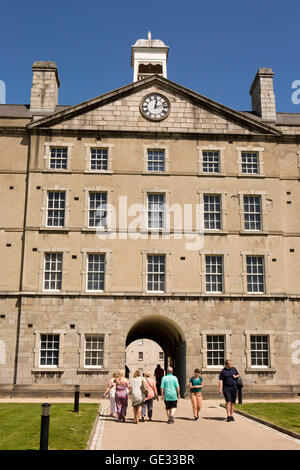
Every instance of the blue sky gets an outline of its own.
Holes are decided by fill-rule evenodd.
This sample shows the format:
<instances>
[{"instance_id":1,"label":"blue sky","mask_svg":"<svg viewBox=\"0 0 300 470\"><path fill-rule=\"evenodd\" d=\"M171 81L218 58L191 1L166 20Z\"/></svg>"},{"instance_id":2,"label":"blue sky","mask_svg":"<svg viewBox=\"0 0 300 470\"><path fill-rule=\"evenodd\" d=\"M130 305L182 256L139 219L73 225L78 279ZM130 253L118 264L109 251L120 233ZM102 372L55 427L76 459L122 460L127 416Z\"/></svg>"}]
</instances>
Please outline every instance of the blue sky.
<instances>
[{"instance_id":1,"label":"blue sky","mask_svg":"<svg viewBox=\"0 0 300 470\"><path fill-rule=\"evenodd\" d=\"M168 73L169 79L234 109L248 111L251 107L249 90L258 67L271 67L275 73L274 81L277 111L300 113L300 104L296 105L291 102L292 89L291 85L294 80L300 80L299 53L299 32L300 2L292 0L217 0L209 2L198 0L153 0L149 1L125 0L65 0L46 2L31 0L9 0L1 4L0 51L0 79L6 83L6 103L29 103L32 78L31 64L37 60L51 60L57 63L61 85L59 92L59 104L73 105L132 82L133 72L130 63L131 46L140 38L147 38L147 32L151 29L153 39L161 39L169 46Z\"/></svg>"}]
</instances>

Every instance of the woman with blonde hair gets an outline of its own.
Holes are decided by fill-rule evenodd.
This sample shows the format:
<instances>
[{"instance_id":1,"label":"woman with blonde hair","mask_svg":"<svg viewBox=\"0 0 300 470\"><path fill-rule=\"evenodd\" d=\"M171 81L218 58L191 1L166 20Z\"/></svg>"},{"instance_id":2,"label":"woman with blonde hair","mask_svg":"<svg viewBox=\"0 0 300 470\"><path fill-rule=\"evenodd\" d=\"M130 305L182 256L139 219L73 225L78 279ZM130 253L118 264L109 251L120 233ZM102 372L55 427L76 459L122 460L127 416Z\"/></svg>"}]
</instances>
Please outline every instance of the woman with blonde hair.
<instances>
[{"instance_id":1,"label":"woman with blonde hair","mask_svg":"<svg viewBox=\"0 0 300 470\"><path fill-rule=\"evenodd\" d=\"M128 402L128 393L130 390L130 385L128 380L125 376L124 370L119 371L118 377L115 378L114 381L116 385L115 397L118 419L119 423L121 421L125 422L126 418Z\"/></svg>"},{"instance_id":2,"label":"woman with blonde hair","mask_svg":"<svg viewBox=\"0 0 300 470\"><path fill-rule=\"evenodd\" d=\"M142 421L145 422L146 408L148 409L148 417L150 422L152 420L153 408L153 403L154 399L158 399L158 395L155 380L151 378L150 379L151 375L150 371L145 371L144 376L145 374L146 387L147 385L148 391L148 395L145 400L142 406Z\"/></svg>"},{"instance_id":3,"label":"woman with blonde hair","mask_svg":"<svg viewBox=\"0 0 300 470\"><path fill-rule=\"evenodd\" d=\"M104 397L105 399L108 395L109 396L110 402L110 416L114 418L114 414L117 413L116 403L115 398L116 384L113 380L119 376L119 372L115 372L110 380L106 390L105 389Z\"/></svg>"},{"instance_id":4,"label":"woman with blonde hair","mask_svg":"<svg viewBox=\"0 0 300 470\"><path fill-rule=\"evenodd\" d=\"M146 385L145 380L143 377L142 378L139 370L135 371L133 377L130 382L131 389L132 395L132 403L134 415L134 423L138 425L141 413L141 407L143 402L144 402L146 394L148 394Z\"/></svg>"}]
</instances>

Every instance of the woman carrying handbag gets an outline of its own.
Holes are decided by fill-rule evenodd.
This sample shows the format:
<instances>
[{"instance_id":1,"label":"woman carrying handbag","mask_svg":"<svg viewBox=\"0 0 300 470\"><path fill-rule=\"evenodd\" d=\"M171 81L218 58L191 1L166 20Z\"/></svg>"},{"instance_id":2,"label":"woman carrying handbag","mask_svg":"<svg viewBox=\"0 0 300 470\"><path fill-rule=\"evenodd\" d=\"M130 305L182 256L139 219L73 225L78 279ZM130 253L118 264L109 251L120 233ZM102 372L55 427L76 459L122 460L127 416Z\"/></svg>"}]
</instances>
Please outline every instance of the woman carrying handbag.
<instances>
[{"instance_id":1,"label":"woman carrying handbag","mask_svg":"<svg viewBox=\"0 0 300 470\"><path fill-rule=\"evenodd\" d=\"M153 408L153 403L154 399L158 400L158 395L155 380L150 378L151 375L149 371L146 371L144 375L145 375L145 379L148 390L148 395L145 400L142 407L142 421L145 422L146 408L148 409L148 416L150 422L152 420Z\"/></svg>"}]
</instances>

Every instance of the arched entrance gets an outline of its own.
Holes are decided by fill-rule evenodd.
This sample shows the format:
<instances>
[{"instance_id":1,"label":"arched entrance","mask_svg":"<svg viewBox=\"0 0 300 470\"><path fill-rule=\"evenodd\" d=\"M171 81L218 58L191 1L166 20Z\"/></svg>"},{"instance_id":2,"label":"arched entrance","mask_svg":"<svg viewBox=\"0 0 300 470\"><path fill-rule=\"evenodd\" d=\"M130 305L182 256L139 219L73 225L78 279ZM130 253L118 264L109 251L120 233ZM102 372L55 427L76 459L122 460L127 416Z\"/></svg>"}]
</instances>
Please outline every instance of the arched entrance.
<instances>
[{"instance_id":1,"label":"arched entrance","mask_svg":"<svg viewBox=\"0 0 300 470\"><path fill-rule=\"evenodd\" d=\"M132 342L138 339L145 338L150 339L158 343L164 352L165 362L164 366L165 370L170 364L174 369L174 373L177 377L180 385L180 392L182 397L184 397L186 393L186 342L182 331L175 322L165 317L158 315L151 315L136 322L129 330L126 340L125 348Z\"/></svg>"}]
</instances>

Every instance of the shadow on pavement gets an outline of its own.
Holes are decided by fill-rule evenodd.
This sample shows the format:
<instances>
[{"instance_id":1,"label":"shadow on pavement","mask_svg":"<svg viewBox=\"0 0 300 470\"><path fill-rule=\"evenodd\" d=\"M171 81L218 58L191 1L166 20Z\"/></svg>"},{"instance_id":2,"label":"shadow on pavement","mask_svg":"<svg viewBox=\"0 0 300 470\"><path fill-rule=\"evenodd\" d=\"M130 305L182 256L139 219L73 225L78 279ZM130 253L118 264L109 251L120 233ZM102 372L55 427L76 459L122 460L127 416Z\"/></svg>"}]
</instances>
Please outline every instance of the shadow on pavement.
<instances>
[{"instance_id":1,"label":"shadow on pavement","mask_svg":"<svg viewBox=\"0 0 300 470\"><path fill-rule=\"evenodd\" d=\"M202 417L202 419L211 420L222 421L226 421L226 418L220 417Z\"/></svg>"}]
</instances>

